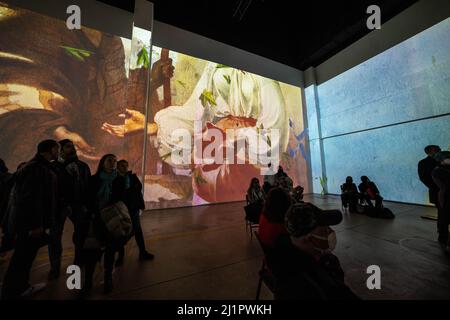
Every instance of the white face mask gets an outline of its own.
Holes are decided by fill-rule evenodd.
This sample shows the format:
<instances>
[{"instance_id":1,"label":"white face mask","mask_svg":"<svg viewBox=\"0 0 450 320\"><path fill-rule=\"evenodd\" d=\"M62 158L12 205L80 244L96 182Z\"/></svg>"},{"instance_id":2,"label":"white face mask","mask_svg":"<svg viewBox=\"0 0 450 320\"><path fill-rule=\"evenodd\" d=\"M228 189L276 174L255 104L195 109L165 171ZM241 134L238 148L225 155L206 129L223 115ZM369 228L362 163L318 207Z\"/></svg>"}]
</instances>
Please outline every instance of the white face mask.
<instances>
[{"instance_id":1,"label":"white face mask","mask_svg":"<svg viewBox=\"0 0 450 320\"><path fill-rule=\"evenodd\" d=\"M450 165L450 158L446 158L448 159L445 159L441 162L445 165Z\"/></svg>"},{"instance_id":2,"label":"white face mask","mask_svg":"<svg viewBox=\"0 0 450 320\"><path fill-rule=\"evenodd\" d=\"M337 243L337 239L336 234L333 230L331 233L329 233L327 237L324 237L313 234L312 236L317 239L325 241L329 242L328 243L328 249L324 249L319 247L314 247L316 250L322 253L332 252L336 247Z\"/></svg>"},{"instance_id":3,"label":"white face mask","mask_svg":"<svg viewBox=\"0 0 450 320\"><path fill-rule=\"evenodd\" d=\"M337 239L336 234L333 230L329 235L328 238L329 250L330 252L334 250L335 249L337 244Z\"/></svg>"}]
</instances>

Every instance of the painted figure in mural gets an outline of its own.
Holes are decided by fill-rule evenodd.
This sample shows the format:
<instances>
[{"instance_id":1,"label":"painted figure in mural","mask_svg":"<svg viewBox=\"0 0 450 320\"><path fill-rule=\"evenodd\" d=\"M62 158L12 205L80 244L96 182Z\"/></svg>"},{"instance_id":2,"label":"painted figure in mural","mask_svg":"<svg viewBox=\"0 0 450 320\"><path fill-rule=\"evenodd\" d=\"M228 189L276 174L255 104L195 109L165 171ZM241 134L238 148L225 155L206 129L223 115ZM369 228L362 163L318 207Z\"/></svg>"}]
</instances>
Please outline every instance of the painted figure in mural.
<instances>
[{"instance_id":1,"label":"painted figure in mural","mask_svg":"<svg viewBox=\"0 0 450 320\"><path fill-rule=\"evenodd\" d=\"M65 23L23 10L14 10L2 7L0 17L0 51L0 128L0 139L4 156L10 165L14 166L24 160L23 156L32 154L37 141L50 137L57 140L68 139L72 140L76 146L80 158L90 161L98 161L98 155L117 148L118 139L100 129L106 118L114 122L117 115L126 103L126 75L124 65L124 50L120 38L104 34L87 28L71 31L64 27Z\"/></svg>"},{"instance_id":2,"label":"painted figure in mural","mask_svg":"<svg viewBox=\"0 0 450 320\"><path fill-rule=\"evenodd\" d=\"M182 106L170 106L159 111L154 117L155 122L148 124L147 129L148 134L157 136L159 155L173 167L180 166L171 162L170 153L180 147L172 139L171 135L174 130L182 128L194 136L194 121L201 121L202 131L205 136L211 128L218 129L222 132L225 141L226 137L225 133L227 129L244 130L259 128L279 130L279 141L270 142L269 150L275 149L286 150L289 140L289 132L288 117L283 96L278 82L211 62L207 64L200 79L187 102ZM198 201L217 202L236 199L245 195L245 183L240 189L237 185L236 181L249 181L252 177L261 175L260 166L249 163L245 164L200 164L187 166L192 170L193 180L193 185ZM144 116L132 110L128 110L127 115L131 120L125 127L105 123L103 129L113 134L122 135L125 131L140 130L144 127ZM210 142L203 142L203 148L207 146ZM205 96L209 103L205 103Z\"/></svg>"},{"instance_id":3,"label":"painted figure in mural","mask_svg":"<svg viewBox=\"0 0 450 320\"><path fill-rule=\"evenodd\" d=\"M134 109L143 112L146 89L139 86L146 83L146 73L144 69L127 70L127 62L123 39L84 27L79 30L68 30L64 22L25 10L11 8L0 2L0 96L0 144L2 156L11 167L32 157L37 142L47 138L52 138L56 140L69 139L74 143L79 157L93 167L102 154L113 152L120 155L126 152L131 166L139 162L142 156L143 137L134 136L123 139L100 128L105 121L117 124L123 123L125 119L116 117L125 111L126 105L133 105Z\"/></svg>"}]
</instances>

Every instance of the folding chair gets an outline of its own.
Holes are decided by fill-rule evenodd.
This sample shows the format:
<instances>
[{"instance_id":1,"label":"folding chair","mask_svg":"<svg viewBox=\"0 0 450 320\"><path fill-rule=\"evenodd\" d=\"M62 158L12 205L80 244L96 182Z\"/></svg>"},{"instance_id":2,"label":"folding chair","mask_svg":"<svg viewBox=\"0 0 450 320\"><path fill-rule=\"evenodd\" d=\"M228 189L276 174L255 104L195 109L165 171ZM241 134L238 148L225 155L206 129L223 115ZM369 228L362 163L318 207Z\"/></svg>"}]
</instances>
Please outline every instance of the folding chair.
<instances>
[{"instance_id":1,"label":"folding chair","mask_svg":"<svg viewBox=\"0 0 450 320\"><path fill-rule=\"evenodd\" d=\"M259 278L256 296L256 300L259 300L261 288L263 281L266 286L272 293L273 294L274 293L275 283L276 283L275 278L271 273L267 266L265 259L270 249L265 245L262 242L257 231L254 231L255 236L257 239L263 251L264 255L261 268L258 273L259 274Z\"/></svg>"},{"instance_id":2,"label":"folding chair","mask_svg":"<svg viewBox=\"0 0 450 320\"><path fill-rule=\"evenodd\" d=\"M246 231L246 232L250 232L251 239L253 236L253 229L259 227L259 223L255 223L249 219L249 216L247 210L245 213ZM246 197L246 205L247 207L250 203L247 194Z\"/></svg>"}]
</instances>

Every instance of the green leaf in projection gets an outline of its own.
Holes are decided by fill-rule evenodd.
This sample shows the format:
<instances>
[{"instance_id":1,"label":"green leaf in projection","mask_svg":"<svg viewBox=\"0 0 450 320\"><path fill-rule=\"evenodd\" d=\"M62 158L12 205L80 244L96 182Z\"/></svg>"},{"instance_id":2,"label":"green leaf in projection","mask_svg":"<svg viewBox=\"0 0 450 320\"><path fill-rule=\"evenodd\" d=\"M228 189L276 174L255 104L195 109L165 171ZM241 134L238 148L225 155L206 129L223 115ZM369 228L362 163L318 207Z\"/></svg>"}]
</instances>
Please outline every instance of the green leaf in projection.
<instances>
[{"instance_id":1,"label":"green leaf in projection","mask_svg":"<svg viewBox=\"0 0 450 320\"><path fill-rule=\"evenodd\" d=\"M149 58L149 54L146 48L144 46L139 52L137 56L138 56L137 62L137 66L141 66L142 65L146 70L149 66L150 62Z\"/></svg>"},{"instance_id":2,"label":"green leaf in projection","mask_svg":"<svg viewBox=\"0 0 450 320\"><path fill-rule=\"evenodd\" d=\"M269 147L273 146L271 144L271 140L269 135L266 136L267 143L269 146Z\"/></svg>"},{"instance_id":3,"label":"green leaf in projection","mask_svg":"<svg viewBox=\"0 0 450 320\"><path fill-rule=\"evenodd\" d=\"M259 127L257 128L257 132L259 135L264 128L263 123L261 123Z\"/></svg>"},{"instance_id":4,"label":"green leaf in projection","mask_svg":"<svg viewBox=\"0 0 450 320\"><path fill-rule=\"evenodd\" d=\"M215 100L214 96L212 92L205 89L204 90L200 96L199 98L203 106L203 107L207 107L208 104L216 106L217 104Z\"/></svg>"},{"instance_id":5,"label":"green leaf in projection","mask_svg":"<svg viewBox=\"0 0 450 320\"><path fill-rule=\"evenodd\" d=\"M186 88L186 83L182 82L184 81L177 80L178 83L184 88Z\"/></svg>"},{"instance_id":6,"label":"green leaf in projection","mask_svg":"<svg viewBox=\"0 0 450 320\"><path fill-rule=\"evenodd\" d=\"M205 181L201 176L196 176L195 179L196 184L207 183L206 179Z\"/></svg>"},{"instance_id":7,"label":"green leaf in projection","mask_svg":"<svg viewBox=\"0 0 450 320\"><path fill-rule=\"evenodd\" d=\"M68 46L61 46L59 47L63 48L66 53L70 56L77 59L78 60L84 62L85 60L85 58L89 57L94 53L90 51L82 49L70 47Z\"/></svg>"},{"instance_id":8,"label":"green leaf in projection","mask_svg":"<svg viewBox=\"0 0 450 320\"><path fill-rule=\"evenodd\" d=\"M223 75L224 78L229 85L231 82L231 77L228 75Z\"/></svg>"},{"instance_id":9,"label":"green leaf in projection","mask_svg":"<svg viewBox=\"0 0 450 320\"><path fill-rule=\"evenodd\" d=\"M193 172L194 178L194 180L196 184L207 183L207 181L202 177L197 169L196 168Z\"/></svg>"},{"instance_id":10,"label":"green leaf in projection","mask_svg":"<svg viewBox=\"0 0 450 320\"><path fill-rule=\"evenodd\" d=\"M223 64L217 64L216 69L225 68L230 68L230 67Z\"/></svg>"}]
</instances>

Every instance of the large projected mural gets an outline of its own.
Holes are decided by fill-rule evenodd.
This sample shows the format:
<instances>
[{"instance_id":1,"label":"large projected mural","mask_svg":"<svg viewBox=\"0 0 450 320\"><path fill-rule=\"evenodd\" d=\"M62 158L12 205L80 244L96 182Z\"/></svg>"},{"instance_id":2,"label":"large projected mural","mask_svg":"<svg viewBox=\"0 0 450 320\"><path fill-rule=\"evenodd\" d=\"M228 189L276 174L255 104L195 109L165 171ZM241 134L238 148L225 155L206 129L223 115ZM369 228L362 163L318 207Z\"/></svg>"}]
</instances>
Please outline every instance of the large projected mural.
<instances>
[{"instance_id":1,"label":"large projected mural","mask_svg":"<svg viewBox=\"0 0 450 320\"><path fill-rule=\"evenodd\" d=\"M305 138L300 88L289 85L217 63L203 60L157 47L150 48L150 32L133 27L133 39L126 39L84 27L79 30L68 30L65 22L25 10L14 8L0 2L0 156L11 169L34 156L37 143L41 140L70 138L75 142L80 159L87 162L94 172L101 155L111 153L129 160L131 168L145 180L145 198L151 208L174 207L245 199L245 192L252 177L263 179L262 171L268 164L262 161L251 162L252 156L279 152L277 159L296 184L307 187ZM177 163L172 156L193 146L199 134L202 153L192 153L191 161ZM184 129L186 139L181 142L173 140L173 133ZM244 133L244 153L239 153L239 147L229 153L241 141L239 133ZM259 147L261 140L267 149L254 148L252 137ZM237 159L235 163L229 162L228 154ZM231 129L238 135L228 135ZM222 157L223 161L210 161Z\"/></svg>"},{"instance_id":2,"label":"large projected mural","mask_svg":"<svg viewBox=\"0 0 450 320\"><path fill-rule=\"evenodd\" d=\"M281 164L297 185L307 186L306 163L306 150L304 146L304 131L300 88L266 78L221 64L204 60L154 47L152 62L164 65L164 54L168 56L174 68L169 86L153 86L152 103L148 133L150 137L148 152L146 179L146 199L155 207L179 206L239 200L245 199L245 192L252 177L258 177L262 181L261 169L265 167L263 163L250 163L248 159L252 151L251 145L246 144L248 151L244 164L227 162L230 158L220 163L216 160L208 162L215 155L207 156L204 152L198 155L200 162L189 161L181 165L173 163L171 154L180 148L179 143L174 143L171 136L174 131L182 129L192 138L183 148L193 146L196 133L202 136L200 144L205 152L218 139L222 140L214 152L222 152L219 158L227 154L227 147L237 142L226 133L230 130L243 133L254 133L267 142L269 151L279 148L279 159ZM277 130L280 138L271 141L268 133ZM231 158L240 157L236 149ZM215 138L208 137L213 130L216 134Z\"/></svg>"},{"instance_id":3,"label":"large projected mural","mask_svg":"<svg viewBox=\"0 0 450 320\"><path fill-rule=\"evenodd\" d=\"M450 146L450 40L450 18L449 18L317 87L317 99L320 112L320 123L322 131L324 156L329 193L340 194L339 186L344 182L347 175L352 175L358 182L361 175L367 175L377 183L383 196L387 199L422 204L428 203L428 192L419 180L417 173L417 162L425 156L423 149L427 144L436 144L446 151ZM313 90L307 89L308 94L312 97Z\"/></svg>"},{"instance_id":4,"label":"large projected mural","mask_svg":"<svg viewBox=\"0 0 450 320\"><path fill-rule=\"evenodd\" d=\"M127 56L132 56L131 40L121 38L84 27L80 30L68 30L65 22L25 10L17 9L0 4L0 155L12 170L20 163L28 160L34 155L37 143L44 139L50 138L58 140L68 138L74 141L80 158L88 163L93 171L102 155L106 153L115 153L119 157L128 157L134 166L142 158L143 136L118 136L108 132L101 126L106 122L119 125L124 123L124 119L119 117L130 103L134 104L139 96L145 95L145 90L139 89L138 85L142 78L141 68L129 68L132 64ZM125 150L124 144L137 148ZM137 108L144 110L140 104ZM133 91L133 95L126 94Z\"/></svg>"}]
</instances>

